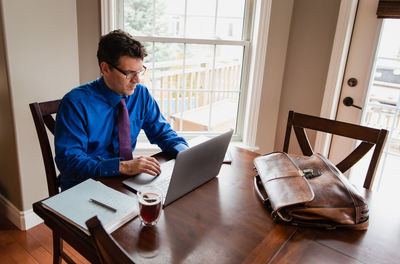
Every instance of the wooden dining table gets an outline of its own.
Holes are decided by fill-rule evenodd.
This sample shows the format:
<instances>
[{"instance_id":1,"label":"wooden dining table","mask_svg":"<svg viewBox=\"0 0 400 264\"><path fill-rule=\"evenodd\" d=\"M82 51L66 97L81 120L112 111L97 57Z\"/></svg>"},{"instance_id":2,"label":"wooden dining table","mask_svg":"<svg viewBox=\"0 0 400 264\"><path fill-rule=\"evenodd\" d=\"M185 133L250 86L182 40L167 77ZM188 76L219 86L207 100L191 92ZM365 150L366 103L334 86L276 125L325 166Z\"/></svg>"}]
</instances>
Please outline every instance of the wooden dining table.
<instances>
[{"instance_id":1,"label":"wooden dining table","mask_svg":"<svg viewBox=\"0 0 400 264\"><path fill-rule=\"evenodd\" d=\"M394 194L369 191L358 188L368 201L370 210L370 224L368 230L362 231L343 229L328 230L315 228L298 227L274 222L268 212L260 201L254 189L253 180L255 175L253 159L260 154L236 147L231 147L230 152L232 159L232 164L223 164L217 177L164 208L157 224L153 227L143 227L138 217L133 219L112 233L113 237L137 263L288 263L400 263L400 214ZM43 207L41 201L32 204L34 212L42 218L47 226L59 234L67 242L91 262L98 263L95 250L88 235ZM136 195L123 186L122 181L127 178L122 176L98 179L108 186L132 196ZM161 162L166 160L165 155L156 156Z\"/></svg>"}]
</instances>

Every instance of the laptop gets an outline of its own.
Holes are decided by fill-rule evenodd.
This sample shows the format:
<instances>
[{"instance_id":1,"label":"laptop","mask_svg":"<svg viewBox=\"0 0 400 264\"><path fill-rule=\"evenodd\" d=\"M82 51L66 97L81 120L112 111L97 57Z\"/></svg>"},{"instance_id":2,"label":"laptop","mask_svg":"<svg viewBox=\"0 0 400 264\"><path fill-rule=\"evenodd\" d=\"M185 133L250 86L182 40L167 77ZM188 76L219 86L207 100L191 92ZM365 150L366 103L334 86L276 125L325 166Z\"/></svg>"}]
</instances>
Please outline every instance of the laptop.
<instances>
[{"instance_id":1,"label":"laptop","mask_svg":"<svg viewBox=\"0 0 400 264\"><path fill-rule=\"evenodd\" d=\"M135 192L145 185L151 185L156 186L162 191L164 200L164 207L168 205L188 193L217 176L223 163L226 152L234 130L232 129L224 133L180 152L175 159L169 161L161 164L161 174L157 176L153 176L145 173L138 174L123 181L123 185Z\"/></svg>"}]
</instances>

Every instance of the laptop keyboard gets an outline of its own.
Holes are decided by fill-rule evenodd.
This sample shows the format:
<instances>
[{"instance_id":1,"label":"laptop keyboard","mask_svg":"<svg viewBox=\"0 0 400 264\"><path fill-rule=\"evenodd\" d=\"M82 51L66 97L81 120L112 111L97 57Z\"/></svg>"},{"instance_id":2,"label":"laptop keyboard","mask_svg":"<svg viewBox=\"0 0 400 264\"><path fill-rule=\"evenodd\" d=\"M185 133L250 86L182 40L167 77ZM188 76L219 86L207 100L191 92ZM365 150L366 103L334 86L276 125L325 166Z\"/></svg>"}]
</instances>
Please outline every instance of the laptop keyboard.
<instances>
[{"instance_id":1,"label":"laptop keyboard","mask_svg":"<svg viewBox=\"0 0 400 264\"><path fill-rule=\"evenodd\" d=\"M170 181L170 179L165 179L158 181L153 185L162 191L163 195L165 195L167 191L168 186Z\"/></svg>"},{"instance_id":2,"label":"laptop keyboard","mask_svg":"<svg viewBox=\"0 0 400 264\"><path fill-rule=\"evenodd\" d=\"M158 177L158 180L154 182L154 186L162 190L164 196L164 198L167 192L171 177L175 162L175 160L170 160L170 161L163 163L160 165L161 169L161 173Z\"/></svg>"}]
</instances>

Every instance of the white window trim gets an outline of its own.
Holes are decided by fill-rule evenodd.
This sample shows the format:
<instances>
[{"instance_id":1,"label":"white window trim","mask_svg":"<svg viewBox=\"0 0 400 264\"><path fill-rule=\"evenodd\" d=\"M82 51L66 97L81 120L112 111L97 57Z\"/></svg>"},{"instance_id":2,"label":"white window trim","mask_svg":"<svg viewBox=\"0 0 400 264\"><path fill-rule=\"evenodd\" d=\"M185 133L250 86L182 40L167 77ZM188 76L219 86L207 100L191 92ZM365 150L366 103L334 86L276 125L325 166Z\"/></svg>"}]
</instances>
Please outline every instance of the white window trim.
<instances>
[{"instance_id":1,"label":"white window trim","mask_svg":"<svg viewBox=\"0 0 400 264\"><path fill-rule=\"evenodd\" d=\"M162 37L157 37L139 36L135 36L135 39L139 40L143 42L153 42L174 43L179 43L194 44L223 45L230 45L247 46L249 42L249 41L224 40L199 39L189 38L184 38Z\"/></svg>"},{"instance_id":2,"label":"white window trim","mask_svg":"<svg viewBox=\"0 0 400 264\"><path fill-rule=\"evenodd\" d=\"M249 58L251 58L249 71L248 73L244 72L242 77L248 87L245 110L243 131L237 131L244 136L239 141L240 146L254 150L259 149L256 145L256 140L259 112L260 106L265 63L269 25L271 14L271 8L272 0L248 0L253 6L254 17L252 34L251 38L252 40L250 49L246 49L246 51L251 53ZM101 22L102 36L115 29L115 0L101 0ZM149 146L150 144L139 144L137 146L138 151L144 149L144 151L153 149L153 146ZM244 60L243 64L250 63L245 61Z\"/></svg>"},{"instance_id":3,"label":"white window trim","mask_svg":"<svg viewBox=\"0 0 400 264\"><path fill-rule=\"evenodd\" d=\"M101 0L101 34L103 35L115 29L115 0Z\"/></svg>"},{"instance_id":4,"label":"white window trim","mask_svg":"<svg viewBox=\"0 0 400 264\"><path fill-rule=\"evenodd\" d=\"M248 94L246 106L245 118L243 136L243 144L253 149L259 149L256 145L256 138L260 105L264 74L265 63L267 47L267 43L271 13L272 0L256 0L252 35L251 60L248 82Z\"/></svg>"}]
</instances>

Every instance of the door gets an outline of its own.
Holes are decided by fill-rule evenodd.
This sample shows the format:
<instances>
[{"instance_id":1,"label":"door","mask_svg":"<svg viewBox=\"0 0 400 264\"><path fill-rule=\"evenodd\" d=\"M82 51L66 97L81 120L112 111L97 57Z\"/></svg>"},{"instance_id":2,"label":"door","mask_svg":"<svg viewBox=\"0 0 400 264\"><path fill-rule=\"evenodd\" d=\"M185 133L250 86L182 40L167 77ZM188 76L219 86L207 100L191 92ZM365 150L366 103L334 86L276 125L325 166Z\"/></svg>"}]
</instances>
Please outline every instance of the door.
<instances>
[{"instance_id":1,"label":"door","mask_svg":"<svg viewBox=\"0 0 400 264\"><path fill-rule=\"evenodd\" d=\"M400 172L399 126L400 92L400 38L398 32L400 32L400 19L377 19L376 12L379 0L363 0L359 1L355 23L344 75L340 98L337 111L337 120L364 125L369 127L384 128L391 131L376 175L373 188L389 190L395 183L395 171ZM334 162L340 161L344 153L349 153L355 146L357 142L339 137L333 137L329 157ZM362 185L369 162L369 157L366 157L353 168L350 173L350 180L358 186Z\"/></svg>"}]
</instances>

